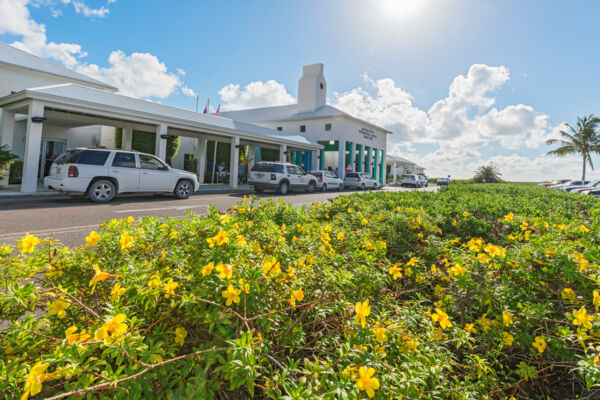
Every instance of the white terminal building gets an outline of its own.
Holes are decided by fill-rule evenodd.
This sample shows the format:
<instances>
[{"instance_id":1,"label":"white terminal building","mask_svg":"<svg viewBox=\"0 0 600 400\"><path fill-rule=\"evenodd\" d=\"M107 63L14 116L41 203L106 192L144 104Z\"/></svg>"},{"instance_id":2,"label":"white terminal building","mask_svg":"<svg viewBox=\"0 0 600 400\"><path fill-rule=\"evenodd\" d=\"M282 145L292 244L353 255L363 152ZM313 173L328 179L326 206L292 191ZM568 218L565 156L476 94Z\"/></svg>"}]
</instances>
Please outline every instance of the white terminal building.
<instances>
[{"instance_id":1,"label":"white terminal building","mask_svg":"<svg viewBox=\"0 0 600 400\"><path fill-rule=\"evenodd\" d=\"M390 131L355 117L326 104L326 85L322 64L305 66L299 82L298 104L225 112L219 116L209 115L122 95L117 88L0 42L0 146L4 146L20 158L10 174L0 177L0 186L18 183L22 192L35 192L49 171L53 160L66 149L85 146L117 148L147 152L171 163L173 167L197 172L201 184L226 184L234 188L247 179L248 172L256 161L287 161L296 163L308 171L316 169L368 172L383 184L386 177L386 143ZM178 152L169 155L168 143L175 137L180 137L181 144Z\"/></svg>"},{"instance_id":2,"label":"white terminal building","mask_svg":"<svg viewBox=\"0 0 600 400\"><path fill-rule=\"evenodd\" d=\"M242 110L220 113L225 117L266 127L291 134L301 135L311 142L324 146L315 157L300 151L288 152L288 160L301 166L306 170L327 169L342 171L368 172L381 184L385 184L386 166L385 160L387 136L393 132L353 116L334 107L326 104L327 84L323 73L324 68L323 63L303 66L303 72L298 84L298 104Z\"/></svg>"}]
</instances>

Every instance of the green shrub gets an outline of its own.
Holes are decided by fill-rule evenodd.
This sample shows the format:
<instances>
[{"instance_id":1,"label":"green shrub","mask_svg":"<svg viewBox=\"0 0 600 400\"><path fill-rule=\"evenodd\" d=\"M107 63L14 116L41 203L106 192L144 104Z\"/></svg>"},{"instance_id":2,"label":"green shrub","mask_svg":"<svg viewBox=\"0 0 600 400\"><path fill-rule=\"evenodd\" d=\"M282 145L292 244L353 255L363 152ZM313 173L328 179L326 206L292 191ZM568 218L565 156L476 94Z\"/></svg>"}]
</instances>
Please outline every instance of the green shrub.
<instances>
[{"instance_id":1,"label":"green shrub","mask_svg":"<svg viewBox=\"0 0 600 400\"><path fill-rule=\"evenodd\" d=\"M27 236L21 240L18 251L0 246L0 274L4 281L0 294L0 309L5 323L0 325L0 392L8 398L17 398L27 391L40 397L85 395L89 398L203 398L338 399L359 397L425 399L593 398L600 383L599 246L600 205L593 197L575 195L527 185L455 185L434 192L378 192L345 196L299 209L281 202L244 199L229 214L189 215L184 219L110 220L86 238L87 247L68 249L53 241Z\"/></svg>"},{"instance_id":2,"label":"green shrub","mask_svg":"<svg viewBox=\"0 0 600 400\"><path fill-rule=\"evenodd\" d=\"M18 156L12 154L6 145L2 145L4 146L0 146L0 176L3 176L8 172L11 165Z\"/></svg>"},{"instance_id":3,"label":"green shrub","mask_svg":"<svg viewBox=\"0 0 600 400\"><path fill-rule=\"evenodd\" d=\"M14 160L10 166L9 175L9 184L21 184L22 179L23 165L23 161L19 160Z\"/></svg>"}]
</instances>

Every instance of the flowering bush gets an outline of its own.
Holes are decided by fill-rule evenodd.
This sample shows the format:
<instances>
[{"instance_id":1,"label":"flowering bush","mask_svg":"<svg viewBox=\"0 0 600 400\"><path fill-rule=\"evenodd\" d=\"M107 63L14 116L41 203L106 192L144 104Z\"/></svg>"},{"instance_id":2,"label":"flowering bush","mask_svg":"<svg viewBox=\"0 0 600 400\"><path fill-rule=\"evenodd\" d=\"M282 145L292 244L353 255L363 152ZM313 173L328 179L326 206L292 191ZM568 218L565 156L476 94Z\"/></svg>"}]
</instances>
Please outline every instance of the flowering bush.
<instances>
[{"instance_id":1,"label":"flowering bush","mask_svg":"<svg viewBox=\"0 0 600 400\"><path fill-rule=\"evenodd\" d=\"M376 193L345 196L301 210L281 202L246 199L224 215L213 210L206 218L193 215L177 220L148 218L107 221L86 237L86 245L74 250L28 234L16 247L0 246L0 272L4 282L0 291L0 393L9 398L63 398L84 395L89 398L323 398L488 399L593 397L600 383L599 246L600 207L593 199L530 186L501 184L447 187L438 193Z\"/></svg>"}]
</instances>

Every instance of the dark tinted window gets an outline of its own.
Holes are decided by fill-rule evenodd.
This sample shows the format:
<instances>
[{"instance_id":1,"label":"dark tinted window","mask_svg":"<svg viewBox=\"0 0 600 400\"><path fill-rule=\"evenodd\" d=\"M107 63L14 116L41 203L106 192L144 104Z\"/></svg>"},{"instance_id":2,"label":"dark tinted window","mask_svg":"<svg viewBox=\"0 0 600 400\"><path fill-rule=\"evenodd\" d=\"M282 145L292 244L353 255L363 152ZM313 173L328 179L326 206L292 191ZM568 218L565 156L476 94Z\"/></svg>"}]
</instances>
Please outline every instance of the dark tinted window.
<instances>
[{"instance_id":1,"label":"dark tinted window","mask_svg":"<svg viewBox=\"0 0 600 400\"><path fill-rule=\"evenodd\" d=\"M317 172L313 171L311 172L310 173L310 174L318 178L319 178L323 175L322 174L321 172Z\"/></svg>"},{"instance_id":2,"label":"dark tinted window","mask_svg":"<svg viewBox=\"0 0 600 400\"><path fill-rule=\"evenodd\" d=\"M278 132L279 131L282 131L282 127L277 127Z\"/></svg>"},{"instance_id":3,"label":"dark tinted window","mask_svg":"<svg viewBox=\"0 0 600 400\"><path fill-rule=\"evenodd\" d=\"M72 163L74 158L76 159L81 153L83 151L79 150L69 150L59 155L54 161L57 165L58 164Z\"/></svg>"},{"instance_id":4,"label":"dark tinted window","mask_svg":"<svg viewBox=\"0 0 600 400\"><path fill-rule=\"evenodd\" d=\"M306 127L305 125L301 125L300 128L300 132L304 132L306 131Z\"/></svg>"},{"instance_id":5,"label":"dark tinted window","mask_svg":"<svg viewBox=\"0 0 600 400\"><path fill-rule=\"evenodd\" d=\"M279 164L267 163L257 163L252 167L251 171L256 172L275 172L282 173L283 171L283 165Z\"/></svg>"},{"instance_id":6,"label":"dark tinted window","mask_svg":"<svg viewBox=\"0 0 600 400\"><path fill-rule=\"evenodd\" d=\"M330 131L332 126L331 123L327 123L326 125L325 123L325 131Z\"/></svg>"},{"instance_id":7,"label":"dark tinted window","mask_svg":"<svg viewBox=\"0 0 600 400\"><path fill-rule=\"evenodd\" d=\"M289 174L296 174L296 170L294 166L286 166L287 172Z\"/></svg>"},{"instance_id":8,"label":"dark tinted window","mask_svg":"<svg viewBox=\"0 0 600 400\"><path fill-rule=\"evenodd\" d=\"M351 178L357 178L358 176L358 174L357 173L349 172L351 173L347 173L346 176L346 177Z\"/></svg>"},{"instance_id":9,"label":"dark tinted window","mask_svg":"<svg viewBox=\"0 0 600 400\"><path fill-rule=\"evenodd\" d=\"M99 151L87 150L81 152L77 158L76 164L90 165L103 166L105 163L110 153L107 151Z\"/></svg>"},{"instance_id":10,"label":"dark tinted window","mask_svg":"<svg viewBox=\"0 0 600 400\"><path fill-rule=\"evenodd\" d=\"M112 165L113 167L136 168L135 155L132 153L125 153L117 152L113 160Z\"/></svg>"}]
</instances>

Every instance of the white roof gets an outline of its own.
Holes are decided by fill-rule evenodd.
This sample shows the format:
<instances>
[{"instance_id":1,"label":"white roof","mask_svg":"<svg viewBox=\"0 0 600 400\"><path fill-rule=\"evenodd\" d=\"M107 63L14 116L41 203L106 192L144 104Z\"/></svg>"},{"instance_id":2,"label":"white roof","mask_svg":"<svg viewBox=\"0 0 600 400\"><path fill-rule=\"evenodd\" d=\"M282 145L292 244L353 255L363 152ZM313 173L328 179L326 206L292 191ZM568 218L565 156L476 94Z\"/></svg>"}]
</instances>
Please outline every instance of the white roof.
<instances>
[{"instance_id":1,"label":"white roof","mask_svg":"<svg viewBox=\"0 0 600 400\"><path fill-rule=\"evenodd\" d=\"M402 157L390 155L391 154L387 154L386 157L387 163L392 163L396 162L397 163L411 165L415 165L416 167L416 163Z\"/></svg>"},{"instance_id":2,"label":"white roof","mask_svg":"<svg viewBox=\"0 0 600 400\"><path fill-rule=\"evenodd\" d=\"M0 99L0 104L9 104L15 101L19 101L20 97L35 98L46 101L86 107L88 109L95 109L101 111L114 111L126 115L134 115L164 122L166 124L181 124L198 129L217 129L221 131L235 131L253 136L258 136L271 141L279 142L283 141L289 144L321 148L321 146L310 141L301 135L291 134L223 117L205 114L122 95L75 84L56 85L26 89L22 91Z\"/></svg>"},{"instance_id":3,"label":"white roof","mask_svg":"<svg viewBox=\"0 0 600 400\"><path fill-rule=\"evenodd\" d=\"M290 104L292 105L276 106L224 112L221 112L221 115L241 121L250 122L285 121L303 120L310 119L323 118L339 116L357 120L391 134L389 130L382 128L367 121L362 120L332 106L328 105L321 106L313 111L298 113L297 110L298 104Z\"/></svg>"},{"instance_id":4,"label":"white roof","mask_svg":"<svg viewBox=\"0 0 600 400\"><path fill-rule=\"evenodd\" d=\"M4 64L52 75L87 84L93 85L97 87L109 90L116 91L117 88L85 75L74 71L42 58L21 50L0 41L0 64Z\"/></svg>"}]
</instances>

